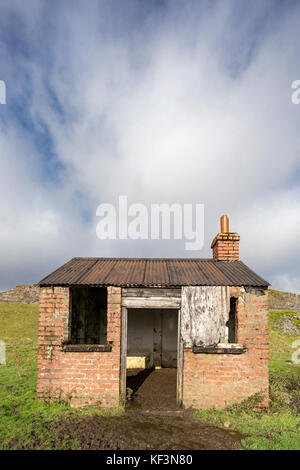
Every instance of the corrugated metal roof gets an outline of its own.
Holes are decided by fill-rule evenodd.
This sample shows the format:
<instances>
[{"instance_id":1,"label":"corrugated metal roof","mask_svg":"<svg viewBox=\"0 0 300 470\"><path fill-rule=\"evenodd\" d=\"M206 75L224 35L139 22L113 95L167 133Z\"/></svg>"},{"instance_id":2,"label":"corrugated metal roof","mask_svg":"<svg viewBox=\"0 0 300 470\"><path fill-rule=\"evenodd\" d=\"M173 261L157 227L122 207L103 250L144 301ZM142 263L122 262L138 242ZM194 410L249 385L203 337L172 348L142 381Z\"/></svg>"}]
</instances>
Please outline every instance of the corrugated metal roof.
<instances>
[{"instance_id":1,"label":"corrugated metal roof","mask_svg":"<svg viewBox=\"0 0 300 470\"><path fill-rule=\"evenodd\" d=\"M42 286L54 285L59 286L106 286L110 285L117 286L159 286L166 287L202 285L214 286L215 285L266 287L270 284L256 274L241 261L218 261L211 259L186 258L180 259L162 258L158 259L152 258L74 258L43 279L38 283Z\"/></svg>"}]
</instances>

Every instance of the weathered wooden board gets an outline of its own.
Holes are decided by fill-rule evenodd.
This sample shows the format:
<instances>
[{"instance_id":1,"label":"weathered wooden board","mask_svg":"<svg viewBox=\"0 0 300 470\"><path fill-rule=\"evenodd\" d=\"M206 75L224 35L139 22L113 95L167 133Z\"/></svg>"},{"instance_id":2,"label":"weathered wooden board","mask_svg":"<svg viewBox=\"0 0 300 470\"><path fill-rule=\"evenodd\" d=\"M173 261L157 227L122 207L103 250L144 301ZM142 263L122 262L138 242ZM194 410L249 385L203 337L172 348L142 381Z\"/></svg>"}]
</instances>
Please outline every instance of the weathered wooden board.
<instances>
[{"instance_id":1,"label":"weathered wooden board","mask_svg":"<svg viewBox=\"0 0 300 470\"><path fill-rule=\"evenodd\" d=\"M185 347L200 346L208 346L217 344L225 340L226 336L226 323L229 317L230 303L230 291L228 286L197 286L195 287L182 287L181 324L181 332Z\"/></svg>"},{"instance_id":2,"label":"weathered wooden board","mask_svg":"<svg viewBox=\"0 0 300 470\"><path fill-rule=\"evenodd\" d=\"M158 315L153 315L153 362L154 366L158 366L161 367L162 365L162 316L160 311L158 311Z\"/></svg>"},{"instance_id":3,"label":"weathered wooden board","mask_svg":"<svg viewBox=\"0 0 300 470\"><path fill-rule=\"evenodd\" d=\"M208 354L236 354L234 355L242 354L247 351L247 347L243 344L236 344L232 345L224 344L223 345L219 344L216 346L193 346L193 352L195 353Z\"/></svg>"},{"instance_id":4,"label":"weathered wooden board","mask_svg":"<svg viewBox=\"0 0 300 470\"><path fill-rule=\"evenodd\" d=\"M179 310L178 313L178 335L177 356L177 402L180 407L182 405L183 395L183 361L184 357L183 350L183 341L181 331L181 310Z\"/></svg>"},{"instance_id":5,"label":"weathered wooden board","mask_svg":"<svg viewBox=\"0 0 300 470\"><path fill-rule=\"evenodd\" d=\"M122 288L122 297L141 297L145 298L156 297L172 297L181 298L181 288Z\"/></svg>"},{"instance_id":6,"label":"weathered wooden board","mask_svg":"<svg viewBox=\"0 0 300 470\"><path fill-rule=\"evenodd\" d=\"M122 305L128 308L180 308L181 302L181 289L169 288L122 288Z\"/></svg>"},{"instance_id":7,"label":"weathered wooden board","mask_svg":"<svg viewBox=\"0 0 300 470\"><path fill-rule=\"evenodd\" d=\"M125 405L126 397L126 378L127 344L127 309L124 307L122 307L121 314L121 342L120 349L121 347L120 355L121 353L120 366L120 393L121 403Z\"/></svg>"},{"instance_id":8,"label":"weathered wooden board","mask_svg":"<svg viewBox=\"0 0 300 470\"><path fill-rule=\"evenodd\" d=\"M137 297L126 297L122 299L122 306L129 308L176 308L176 309L180 308L181 303L181 299L176 297Z\"/></svg>"}]
</instances>

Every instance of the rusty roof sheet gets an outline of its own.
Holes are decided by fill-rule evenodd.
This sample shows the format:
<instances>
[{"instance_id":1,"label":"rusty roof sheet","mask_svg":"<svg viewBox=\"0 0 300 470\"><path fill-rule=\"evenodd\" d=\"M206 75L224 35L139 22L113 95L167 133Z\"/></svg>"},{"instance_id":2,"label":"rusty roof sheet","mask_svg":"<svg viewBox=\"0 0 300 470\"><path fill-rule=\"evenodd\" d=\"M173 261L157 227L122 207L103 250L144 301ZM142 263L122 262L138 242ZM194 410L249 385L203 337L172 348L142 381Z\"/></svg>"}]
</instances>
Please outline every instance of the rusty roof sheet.
<instances>
[{"instance_id":1,"label":"rusty roof sheet","mask_svg":"<svg viewBox=\"0 0 300 470\"><path fill-rule=\"evenodd\" d=\"M219 261L211 259L186 258L180 259L162 258L158 259L153 258L73 258L39 282L39 286L74 286L130 286L136 287L141 286L160 286L164 287L187 286L221 286L225 285L232 286L243 286L266 287L270 284L255 273L241 261Z\"/></svg>"}]
</instances>

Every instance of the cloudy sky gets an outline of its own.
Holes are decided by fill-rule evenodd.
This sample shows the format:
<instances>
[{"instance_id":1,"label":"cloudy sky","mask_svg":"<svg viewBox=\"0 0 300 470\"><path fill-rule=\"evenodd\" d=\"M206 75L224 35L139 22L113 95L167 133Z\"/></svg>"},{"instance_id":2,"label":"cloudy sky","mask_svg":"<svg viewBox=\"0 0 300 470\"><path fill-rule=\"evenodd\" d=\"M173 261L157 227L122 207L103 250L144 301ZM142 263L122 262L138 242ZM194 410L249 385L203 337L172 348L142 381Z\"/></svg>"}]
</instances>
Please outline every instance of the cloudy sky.
<instances>
[{"instance_id":1,"label":"cloudy sky","mask_svg":"<svg viewBox=\"0 0 300 470\"><path fill-rule=\"evenodd\" d=\"M292 82L300 78L299 40L300 3L291 1L238 1L142 0L78 1L0 0L0 79L6 83L6 103L0 106L0 290L26 283L36 282L73 256L135 256L210 257L210 242L219 229L219 216L226 212L230 217L230 229L241 234L240 258L279 289L300 292L300 108L291 102ZM149 207L153 203L203 203L205 208L204 230L205 244L200 251L186 251L182 240L99 240L96 235L96 208L101 203L117 203L119 195L127 195L129 203L141 203Z\"/></svg>"}]
</instances>

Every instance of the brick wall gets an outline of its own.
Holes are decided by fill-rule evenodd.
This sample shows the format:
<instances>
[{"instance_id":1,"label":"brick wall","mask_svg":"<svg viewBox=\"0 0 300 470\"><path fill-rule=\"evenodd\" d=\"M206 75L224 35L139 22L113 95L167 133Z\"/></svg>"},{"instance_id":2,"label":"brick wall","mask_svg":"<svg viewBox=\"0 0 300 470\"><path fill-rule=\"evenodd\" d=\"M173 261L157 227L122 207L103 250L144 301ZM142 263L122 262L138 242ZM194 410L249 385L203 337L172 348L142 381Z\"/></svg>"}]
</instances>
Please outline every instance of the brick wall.
<instances>
[{"instance_id":1,"label":"brick wall","mask_svg":"<svg viewBox=\"0 0 300 470\"><path fill-rule=\"evenodd\" d=\"M243 400L256 392L262 392L264 405L268 405L268 292L255 289L231 288L232 294L238 296L237 307L238 342L247 344L247 352L238 355L230 354L194 354L191 349L184 349L183 405L187 407L201 408L224 407Z\"/></svg>"},{"instance_id":2,"label":"brick wall","mask_svg":"<svg viewBox=\"0 0 300 470\"><path fill-rule=\"evenodd\" d=\"M120 334L121 312L121 289L117 287L108 287L107 332L107 340L113 344L111 352L66 352L61 344L69 339L69 288L55 287L53 288L41 288L40 299L38 374L37 394L40 399L59 399L66 400L73 406L80 406L92 404L102 407L118 407L120 387ZM264 396L264 405L268 403L268 294L266 290L237 288L231 288L231 295L237 297L237 320L238 342L247 344L247 351L241 355L225 354L194 354L191 349L184 349L183 392L183 405L187 407L191 406L195 408L223 407L242 400L257 392L262 392Z\"/></svg>"},{"instance_id":3,"label":"brick wall","mask_svg":"<svg viewBox=\"0 0 300 470\"><path fill-rule=\"evenodd\" d=\"M214 239L211 245L213 252L213 258L217 260L224 260L233 261L239 259L239 244L240 236L235 233L219 233Z\"/></svg>"},{"instance_id":4,"label":"brick wall","mask_svg":"<svg viewBox=\"0 0 300 470\"><path fill-rule=\"evenodd\" d=\"M112 343L112 350L108 352L67 352L63 350L62 342L68 340L69 320L69 289L61 287L43 287L40 293L39 340L37 393L40 399L58 399L67 400L72 406L95 405L102 407L119 407L120 346L121 291L119 287L108 287L108 324L107 329L108 341Z\"/></svg>"}]
</instances>

